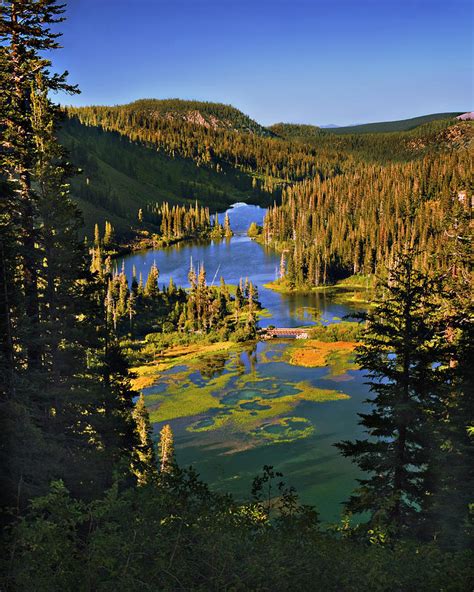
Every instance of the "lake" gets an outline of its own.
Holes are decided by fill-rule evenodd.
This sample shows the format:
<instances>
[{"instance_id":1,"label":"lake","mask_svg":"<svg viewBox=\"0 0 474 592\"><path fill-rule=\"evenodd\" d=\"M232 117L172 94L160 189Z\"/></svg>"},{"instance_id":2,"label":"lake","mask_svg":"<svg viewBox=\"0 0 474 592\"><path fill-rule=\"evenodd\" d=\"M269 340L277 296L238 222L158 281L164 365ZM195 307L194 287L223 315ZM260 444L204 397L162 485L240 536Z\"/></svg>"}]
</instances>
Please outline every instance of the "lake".
<instances>
[{"instance_id":1,"label":"lake","mask_svg":"<svg viewBox=\"0 0 474 592\"><path fill-rule=\"evenodd\" d=\"M267 464L282 472L287 483L296 487L302 501L316 506L324 521L337 521L340 515L341 505L355 486L358 470L338 453L333 444L338 441L362 436L357 413L365 410L363 402L369 395L362 372L355 368L351 355L329 356L324 367L302 367L290 362L295 340L272 340L254 344L210 349L186 358L185 362L157 372L155 384L144 391L156 435L164 423L170 423L174 433L177 461L182 466L192 465L212 488L233 493L239 499L249 498L252 478ZM287 296L265 288L264 284L276 279L280 255L249 239L245 234L251 221L262 223L265 210L256 206L238 204L228 211L235 237L219 242L181 243L169 248L132 254L124 259L126 274L131 277L133 264L145 281L152 262L156 262L160 272L160 283L167 284L171 276L177 285L188 286L187 276L191 260L205 265L208 283L218 283L221 275L229 285L247 277L258 286L260 302L268 312L260 321L260 326L294 327L322 323L336 323L355 310L354 306L339 302L324 292Z\"/></svg>"}]
</instances>

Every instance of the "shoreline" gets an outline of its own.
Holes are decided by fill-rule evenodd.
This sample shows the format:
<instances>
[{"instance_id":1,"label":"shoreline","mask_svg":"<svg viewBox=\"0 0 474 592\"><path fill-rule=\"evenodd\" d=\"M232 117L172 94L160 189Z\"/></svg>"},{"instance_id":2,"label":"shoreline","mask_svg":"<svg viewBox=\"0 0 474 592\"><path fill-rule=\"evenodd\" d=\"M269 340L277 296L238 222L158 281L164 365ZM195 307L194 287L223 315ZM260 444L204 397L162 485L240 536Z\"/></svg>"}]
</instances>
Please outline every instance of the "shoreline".
<instances>
[{"instance_id":1,"label":"shoreline","mask_svg":"<svg viewBox=\"0 0 474 592\"><path fill-rule=\"evenodd\" d=\"M217 236L213 236L212 229L202 234L194 234L176 238L165 239L150 230L131 230L132 237L124 243L118 245L116 251L109 253L112 259L122 256L141 251L160 249L173 246L180 243L196 240L208 241L229 240L235 235L233 231L229 237L224 234ZM223 214L227 212L235 206L239 204L254 206L265 209L269 206L256 203L242 201L238 201L231 204L226 208L216 210L216 214ZM263 242L256 237L248 237L263 245Z\"/></svg>"},{"instance_id":2,"label":"shoreline","mask_svg":"<svg viewBox=\"0 0 474 592\"><path fill-rule=\"evenodd\" d=\"M353 293L358 291L371 292L374 290L374 276L367 276L365 285L361 283L352 283L350 279L356 276L351 276L332 284L316 286L309 286L291 287L283 280L276 280L263 284L264 288L283 294L300 295L305 295L315 293L334 292L338 292L342 295L344 293ZM361 301L366 301L362 299Z\"/></svg>"},{"instance_id":3,"label":"shoreline","mask_svg":"<svg viewBox=\"0 0 474 592\"><path fill-rule=\"evenodd\" d=\"M196 241L201 241L205 242L230 240L231 237L221 236L223 237L213 237L209 235L194 235L190 236L185 236L178 238L169 239L157 238L158 239L148 238L142 239L137 242L135 238L125 244L119 245L117 249L112 251L106 252L106 255L110 256L112 260L134 253L138 253L142 251L158 250L174 246L181 243Z\"/></svg>"}]
</instances>

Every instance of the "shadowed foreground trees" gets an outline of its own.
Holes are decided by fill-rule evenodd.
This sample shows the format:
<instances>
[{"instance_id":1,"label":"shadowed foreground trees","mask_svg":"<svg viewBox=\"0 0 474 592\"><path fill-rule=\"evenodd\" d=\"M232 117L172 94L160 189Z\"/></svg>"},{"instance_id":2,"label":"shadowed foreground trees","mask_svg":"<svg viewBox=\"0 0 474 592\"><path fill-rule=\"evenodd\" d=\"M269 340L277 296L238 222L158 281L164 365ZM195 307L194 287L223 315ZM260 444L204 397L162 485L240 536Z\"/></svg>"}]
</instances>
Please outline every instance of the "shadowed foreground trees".
<instances>
[{"instance_id":1,"label":"shadowed foreground trees","mask_svg":"<svg viewBox=\"0 0 474 592\"><path fill-rule=\"evenodd\" d=\"M371 511L373 522L391 529L397 533L414 528L426 488L426 472L428 464L428 448L430 443L426 414L430 412L440 381L437 375L442 371L436 366L440 364L439 336L430 322L434 311L433 283L413 267L414 254L408 253L400 257L395 267L390 271L383 298L369 314L364 316L368 322L363 344L358 350L357 363L368 372L370 391L376 395L370 401L372 409L369 413L361 415L361 424L367 429L370 439L338 444L345 456L352 457L364 472L372 475L360 480L360 486L347 505L349 510L356 512Z\"/></svg>"},{"instance_id":2,"label":"shadowed foreground trees","mask_svg":"<svg viewBox=\"0 0 474 592\"><path fill-rule=\"evenodd\" d=\"M282 503L271 506L272 516L270 520L268 503L257 498L244 505L236 504L231 497L210 492L193 472L176 469L173 473L168 473L158 489L152 484L119 493L117 487L112 488L104 498L87 505L72 498L61 483L55 483L48 495L37 500L29 513L14 530L11 555L2 555L2 569L8 590L34 590L41 592L72 590L87 592L158 590L244 591L267 590L282 592L297 590L323 590L327 592L392 592L469 591L472 581L468 553L445 554L434 546L405 543L390 546L353 541L342 532L338 537L320 530L312 510L299 506L293 493L281 487ZM256 485L260 485L274 471L266 466L266 471ZM279 491L274 482L273 491Z\"/></svg>"},{"instance_id":3,"label":"shadowed foreground trees","mask_svg":"<svg viewBox=\"0 0 474 592\"><path fill-rule=\"evenodd\" d=\"M356 358L359 365L366 370L370 390L375 396L369 399L370 412L359 415L368 435L366 439L336 444L344 455L351 458L367 476L359 480L360 485L345 505L350 512L370 512L369 527L378 529L385 536L398 538L409 537L439 541L444 547L455 548L467 546L472 538L472 489L474 485L472 466L473 444L467 431L473 420L473 406L468 393L473 393L473 376L469 359L472 354L472 326L471 305L466 296L469 291L466 270L467 260L457 261L459 278L439 277L434 281L415 267L416 253L410 250L398 257L386 280L380 287L381 296L374 309L362 317L368 322ZM452 311L446 300L447 294L452 294L457 283L456 311Z\"/></svg>"},{"instance_id":4,"label":"shadowed foreground trees","mask_svg":"<svg viewBox=\"0 0 474 592\"><path fill-rule=\"evenodd\" d=\"M73 494L89 500L111 485L113 474L127 466L133 453L134 433L131 418L131 401L126 362L108 340L102 306L102 288L96 277L89 273L85 250L78 236L82 217L69 195L68 179L72 169L55 133L60 110L48 99L52 90L75 91L66 81L66 75L50 74L51 63L42 55L59 47L54 27L62 21L63 8L54 0L12 0L1 4L2 21L0 54L2 91L0 99L2 141L1 164L3 187L0 212L1 308L2 330L1 371L1 410L3 434L1 453L2 494L6 504L21 513L30 498L46 493L52 479L62 477Z\"/></svg>"}]
</instances>

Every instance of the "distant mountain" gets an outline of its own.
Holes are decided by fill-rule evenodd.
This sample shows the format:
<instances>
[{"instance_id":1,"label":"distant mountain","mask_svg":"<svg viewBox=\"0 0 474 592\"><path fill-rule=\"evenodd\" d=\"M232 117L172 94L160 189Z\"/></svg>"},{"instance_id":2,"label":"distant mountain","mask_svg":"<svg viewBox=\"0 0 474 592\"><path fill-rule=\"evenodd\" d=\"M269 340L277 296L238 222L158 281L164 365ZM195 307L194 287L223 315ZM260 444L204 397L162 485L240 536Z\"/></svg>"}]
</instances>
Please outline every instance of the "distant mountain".
<instances>
[{"instance_id":1,"label":"distant mountain","mask_svg":"<svg viewBox=\"0 0 474 592\"><path fill-rule=\"evenodd\" d=\"M341 127L335 124L327 124L325 125L320 125L319 127L323 129L328 129Z\"/></svg>"},{"instance_id":2,"label":"distant mountain","mask_svg":"<svg viewBox=\"0 0 474 592\"><path fill-rule=\"evenodd\" d=\"M266 137L271 136L269 131L238 109L230 105L218 103L176 99L141 99L128 104L115 107L117 109L126 110L131 114L145 115L152 119L162 119L168 122L183 122L196 125L215 130L219 129L250 133Z\"/></svg>"},{"instance_id":3,"label":"distant mountain","mask_svg":"<svg viewBox=\"0 0 474 592\"><path fill-rule=\"evenodd\" d=\"M474 127L471 121L461 121L442 113L442 119L433 119L429 116L415 118L408 121L420 123L411 129L385 132L372 129L357 134L353 129L367 126L351 126L351 132L338 133L341 128L324 129L309 125L281 123L270 126L270 130L280 138L292 144L299 143L307 150L311 147L316 150L319 158L322 154L333 157L337 171L348 155L356 159L381 163L412 160L430 152L466 148L472 144L474 139Z\"/></svg>"},{"instance_id":4,"label":"distant mountain","mask_svg":"<svg viewBox=\"0 0 474 592\"><path fill-rule=\"evenodd\" d=\"M431 114L403 120L379 122L356 125L331 128L326 128L330 133L341 134L383 133L390 132L408 131L431 121L453 119L464 113L463 112L452 112Z\"/></svg>"}]
</instances>

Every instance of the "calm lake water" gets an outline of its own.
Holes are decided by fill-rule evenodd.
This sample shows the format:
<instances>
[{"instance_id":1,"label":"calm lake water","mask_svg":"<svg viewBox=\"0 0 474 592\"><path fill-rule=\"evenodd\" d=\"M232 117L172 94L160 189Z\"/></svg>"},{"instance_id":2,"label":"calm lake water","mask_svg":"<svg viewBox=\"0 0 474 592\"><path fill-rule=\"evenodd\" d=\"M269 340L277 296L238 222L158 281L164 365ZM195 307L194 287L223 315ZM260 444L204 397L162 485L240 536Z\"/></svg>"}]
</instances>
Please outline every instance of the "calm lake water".
<instances>
[{"instance_id":1,"label":"calm lake water","mask_svg":"<svg viewBox=\"0 0 474 592\"><path fill-rule=\"evenodd\" d=\"M173 429L178 462L183 466L192 465L213 488L228 491L243 499L249 496L252 479L266 463L285 474L285 481L296 487L303 503L315 504L325 522L339 519L341 504L353 489L358 473L355 467L340 455L333 445L337 441L359 437L362 432L357 423L357 413L364 410L363 402L369 395L361 372L336 363L324 368L307 368L289 364L284 355L293 342L284 340L274 340L203 356L191 364L175 367L160 374L155 385L144 391L152 414L169 409L183 408L183 416L168 421ZM272 316L259 321L262 327L272 324L285 327L337 322L355 309L337 303L325 294L283 295L264 288L264 284L276 278L280 255L248 239L246 232L251 221L262 223L265 210L256 206L236 205L228 211L235 236L229 241L177 245L167 249L137 253L124 258L126 274L131 277L133 264L145 281L151 264L155 261L160 271L160 283L167 284L171 276L177 285L188 286L187 275L191 258L195 264L204 263L209 284L223 276L228 284L236 284L246 276L258 286L260 301ZM157 434L164 422L157 422L154 427ZM315 392L322 393L319 401Z\"/></svg>"}]
</instances>

